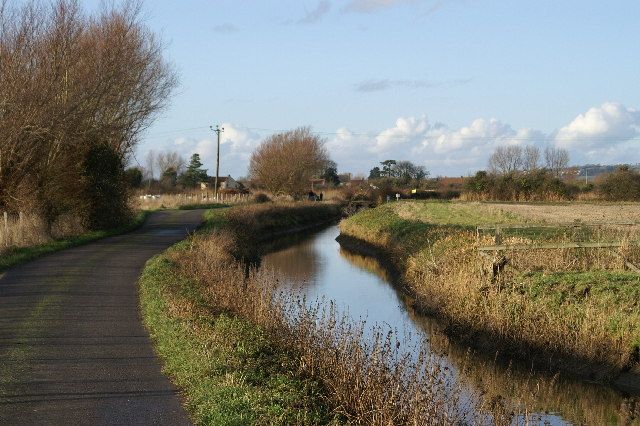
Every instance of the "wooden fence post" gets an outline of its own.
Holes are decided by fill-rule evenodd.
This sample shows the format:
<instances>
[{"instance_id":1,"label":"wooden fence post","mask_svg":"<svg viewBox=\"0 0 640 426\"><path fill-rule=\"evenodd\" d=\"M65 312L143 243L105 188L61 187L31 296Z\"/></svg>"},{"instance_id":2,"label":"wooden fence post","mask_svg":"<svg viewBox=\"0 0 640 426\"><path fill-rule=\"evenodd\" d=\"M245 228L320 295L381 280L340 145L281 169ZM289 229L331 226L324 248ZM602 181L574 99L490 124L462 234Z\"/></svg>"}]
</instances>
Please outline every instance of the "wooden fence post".
<instances>
[{"instance_id":1,"label":"wooden fence post","mask_svg":"<svg viewBox=\"0 0 640 426\"><path fill-rule=\"evenodd\" d=\"M20 211L19 214L18 230L19 234L19 240L22 242L24 238L24 216L22 211Z\"/></svg>"},{"instance_id":2,"label":"wooden fence post","mask_svg":"<svg viewBox=\"0 0 640 426\"><path fill-rule=\"evenodd\" d=\"M4 219L4 244L5 246L9 246L9 242L8 223L8 213L5 211L3 215Z\"/></svg>"}]
</instances>

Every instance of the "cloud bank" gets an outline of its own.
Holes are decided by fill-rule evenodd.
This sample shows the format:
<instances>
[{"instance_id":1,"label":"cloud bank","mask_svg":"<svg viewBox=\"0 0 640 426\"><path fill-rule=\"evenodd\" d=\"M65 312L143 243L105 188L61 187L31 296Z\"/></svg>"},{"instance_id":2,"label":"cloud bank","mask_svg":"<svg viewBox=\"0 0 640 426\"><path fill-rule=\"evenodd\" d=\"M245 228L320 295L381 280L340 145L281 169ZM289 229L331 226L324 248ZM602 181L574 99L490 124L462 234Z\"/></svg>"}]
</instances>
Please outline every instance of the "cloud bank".
<instances>
[{"instance_id":1,"label":"cloud bank","mask_svg":"<svg viewBox=\"0 0 640 426\"><path fill-rule=\"evenodd\" d=\"M338 164L339 170L367 175L369 170L385 159L406 160L423 165L435 176L441 175L456 176L467 175L486 168L488 157L497 146L532 144L541 147L549 145L569 149L571 164L599 163L603 164L640 162L640 111L615 102L606 102L601 105L589 109L558 129L550 132L545 132L529 128L517 128L496 118L477 118L458 128L453 128L439 122L433 122L425 115L398 118L386 128L376 133L360 133L345 127L338 129L327 138L326 146L331 156ZM246 175L251 154L265 136L244 127L224 122L225 131L221 137L221 175L230 174L235 177ZM197 151L211 174L215 172L216 139L208 138L176 138L161 149L175 150L187 157Z\"/></svg>"},{"instance_id":2,"label":"cloud bank","mask_svg":"<svg viewBox=\"0 0 640 426\"><path fill-rule=\"evenodd\" d=\"M394 125L376 134L358 134L346 128L339 129L327 146L342 170L365 173L379 162L387 159L408 160L424 165L435 175L464 175L486 168L487 159L496 147L502 145L524 145L531 144L541 147L549 145L569 149L571 164L598 163L640 163L640 111L618 103L606 102L600 106L591 108L558 130L549 133L529 128L516 128L495 118L478 118L459 128L451 128L439 122L431 123L427 116L397 118Z\"/></svg>"}]
</instances>

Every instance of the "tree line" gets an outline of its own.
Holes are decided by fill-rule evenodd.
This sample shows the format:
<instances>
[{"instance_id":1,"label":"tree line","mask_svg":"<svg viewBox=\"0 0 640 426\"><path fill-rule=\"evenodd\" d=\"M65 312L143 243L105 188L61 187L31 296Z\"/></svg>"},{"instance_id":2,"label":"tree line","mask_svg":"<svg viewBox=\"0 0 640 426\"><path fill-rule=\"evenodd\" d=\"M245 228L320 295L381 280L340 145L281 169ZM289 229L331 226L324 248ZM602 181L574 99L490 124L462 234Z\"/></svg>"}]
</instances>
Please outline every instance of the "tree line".
<instances>
[{"instance_id":1,"label":"tree line","mask_svg":"<svg viewBox=\"0 0 640 426\"><path fill-rule=\"evenodd\" d=\"M524 201L572 198L580 190L577 186L566 182L562 179L563 173L569 164L569 154L565 149L548 146L542 152L538 146L530 145L508 145L496 147L488 161L488 171L478 171L474 176L467 179L464 185L467 197L473 199Z\"/></svg>"},{"instance_id":2,"label":"tree line","mask_svg":"<svg viewBox=\"0 0 640 426\"><path fill-rule=\"evenodd\" d=\"M174 151L165 151L157 152L151 149L147 154L144 167L140 166L128 168L125 172L128 183L131 188L140 189L144 188L148 190L153 189L154 191L171 192L179 190L196 188L202 182L207 182L210 178L207 173L207 169L203 169L203 164L199 154L195 153L191 156L188 165L182 156Z\"/></svg>"},{"instance_id":3,"label":"tree line","mask_svg":"<svg viewBox=\"0 0 640 426\"><path fill-rule=\"evenodd\" d=\"M76 0L56 0L49 3L0 0L0 208L12 212L23 210L38 212L50 228L59 216L69 214L81 216L91 229L115 226L124 222L129 214L126 178L123 167L130 159L139 137L163 107L177 83L177 76L162 55L163 43L141 22L139 5L125 2L121 7L107 6L93 16L86 14Z\"/></svg>"}]
</instances>

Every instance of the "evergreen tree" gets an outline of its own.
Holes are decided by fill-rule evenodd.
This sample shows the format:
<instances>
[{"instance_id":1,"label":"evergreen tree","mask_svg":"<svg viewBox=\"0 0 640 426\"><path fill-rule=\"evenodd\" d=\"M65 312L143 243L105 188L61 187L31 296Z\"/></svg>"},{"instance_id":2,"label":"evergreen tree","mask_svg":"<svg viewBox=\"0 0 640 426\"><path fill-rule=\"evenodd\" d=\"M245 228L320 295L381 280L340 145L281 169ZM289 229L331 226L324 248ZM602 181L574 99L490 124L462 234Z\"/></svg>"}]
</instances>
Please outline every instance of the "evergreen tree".
<instances>
[{"instance_id":1,"label":"evergreen tree","mask_svg":"<svg viewBox=\"0 0 640 426\"><path fill-rule=\"evenodd\" d=\"M379 167L375 166L374 168L370 170L369 176L368 179L377 179L381 178L381 171Z\"/></svg>"},{"instance_id":2,"label":"evergreen tree","mask_svg":"<svg viewBox=\"0 0 640 426\"><path fill-rule=\"evenodd\" d=\"M333 160L329 160L321 176L320 177L325 180L327 184L330 184L336 186L340 184L340 180L337 171L337 165Z\"/></svg>"},{"instance_id":3,"label":"evergreen tree","mask_svg":"<svg viewBox=\"0 0 640 426\"><path fill-rule=\"evenodd\" d=\"M199 182L203 182L207 180L207 170L202 168L202 163L200 157L198 153L194 153L191 158L188 166L185 172L181 175L180 179L180 183L186 187L195 187Z\"/></svg>"},{"instance_id":4,"label":"evergreen tree","mask_svg":"<svg viewBox=\"0 0 640 426\"><path fill-rule=\"evenodd\" d=\"M395 174L395 169L396 161L394 160L387 160L380 162L383 167L382 171L382 175L384 175L389 178L394 176Z\"/></svg>"}]
</instances>

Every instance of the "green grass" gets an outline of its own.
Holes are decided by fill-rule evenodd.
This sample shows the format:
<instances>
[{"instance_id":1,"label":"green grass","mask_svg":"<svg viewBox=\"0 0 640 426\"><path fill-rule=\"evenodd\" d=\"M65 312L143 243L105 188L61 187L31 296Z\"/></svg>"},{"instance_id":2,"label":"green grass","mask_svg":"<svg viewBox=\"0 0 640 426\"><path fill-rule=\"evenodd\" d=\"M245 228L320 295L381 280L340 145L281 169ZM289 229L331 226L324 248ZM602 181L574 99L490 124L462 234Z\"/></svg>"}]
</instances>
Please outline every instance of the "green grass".
<instances>
[{"instance_id":1,"label":"green grass","mask_svg":"<svg viewBox=\"0 0 640 426\"><path fill-rule=\"evenodd\" d=\"M205 291L194 278L181 273L178 265L172 260L187 255L181 252L188 249L190 242L186 240L175 245L164 253L153 258L147 263L140 280L140 298L144 322L150 331L156 350L164 362L164 371L181 390L186 402L186 407L195 424L212 425L284 424L327 424L337 422L327 405L326 391L318 382L300 374L298 356L273 343L268 333L249 321L231 313L215 311L206 300ZM337 209L326 207L311 210L305 205L285 206L277 204L229 207L218 204L204 213L204 221L198 232L204 234L229 226L237 226L254 236L248 243L257 244L256 234L264 232L289 229L304 223L311 223L337 213Z\"/></svg>"},{"instance_id":2,"label":"green grass","mask_svg":"<svg viewBox=\"0 0 640 426\"><path fill-rule=\"evenodd\" d=\"M323 405L322 389L317 382L298 375L294 356L271 344L267 333L244 319L224 313L211 312L204 303L198 287L193 280L177 274L175 266L167 255L163 254L149 260L140 281L140 295L144 321L150 330L158 352L164 361L164 370L182 390L186 400L186 406L196 424L220 425L273 424L328 424L331 420L328 409ZM182 243L169 250L182 250L186 243Z\"/></svg>"},{"instance_id":3,"label":"green grass","mask_svg":"<svg viewBox=\"0 0 640 426\"><path fill-rule=\"evenodd\" d=\"M229 205L220 203L213 203L199 204L195 203L197 204L188 204L180 205L177 209L182 210L186 210L207 209L216 209L229 207Z\"/></svg>"},{"instance_id":4,"label":"green grass","mask_svg":"<svg viewBox=\"0 0 640 426\"><path fill-rule=\"evenodd\" d=\"M510 212L497 212L479 208L478 205L465 203L434 201L415 201L411 202L390 203L386 205L402 217L409 218L431 224L444 225L452 225L467 228L475 228L477 226L486 225L503 224L505 225L523 223L526 219Z\"/></svg>"},{"instance_id":5,"label":"green grass","mask_svg":"<svg viewBox=\"0 0 640 426\"><path fill-rule=\"evenodd\" d=\"M228 212L229 206L223 205L214 205L216 206L205 211L203 217L203 223L200 227L201 231L209 231L213 229L222 227L227 222L226 213Z\"/></svg>"},{"instance_id":6,"label":"green grass","mask_svg":"<svg viewBox=\"0 0 640 426\"><path fill-rule=\"evenodd\" d=\"M143 224L150 212L148 211L143 211L138 213L130 223L122 227L116 229L103 231L93 231L76 236L52 241L44 244L33 246L16 248L10 249L3 253L0 259L0 272L9 268L45 255L69 248L85 244L107 237L129 232L137 228Z\"/></svg>"},{"instance_id":7,"label":"green grass","mask_svg":"<svg viewBox=\"0 0 640 426\"><path fill-rule=\"evenodd\" d=\"M586 272L558 272L549 274L537 273L530 273L522 276L518 286L513 290L525 292L528 297L538 303L544 304L550 310L570 310L575 311L582 304L588 301L593 309L603 312L609 312L608 332L617 337L623 333L629 333L638 337L632 344L635 348L640 347L640 275L631 272L617 271L588 271Z\"/></svg>"}]
</instances>

